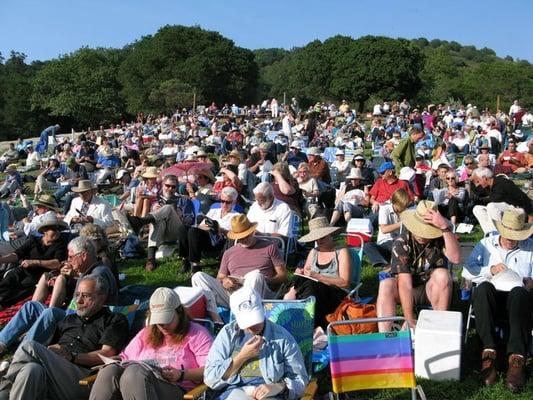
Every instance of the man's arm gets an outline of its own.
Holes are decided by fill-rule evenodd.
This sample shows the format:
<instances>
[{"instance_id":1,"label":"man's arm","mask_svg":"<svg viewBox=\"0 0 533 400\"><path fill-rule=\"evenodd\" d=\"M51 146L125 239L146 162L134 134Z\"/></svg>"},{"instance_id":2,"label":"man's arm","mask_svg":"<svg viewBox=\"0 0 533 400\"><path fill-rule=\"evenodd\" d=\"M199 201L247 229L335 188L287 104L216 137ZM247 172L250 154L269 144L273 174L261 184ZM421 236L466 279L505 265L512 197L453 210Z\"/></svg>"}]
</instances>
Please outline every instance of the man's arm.
<instances>
[{"instance_id":1,"label":"man's arm","mask_svg":"<svg viewBox=\"0 0 533 400\"><path fill-rule=\"evenodd\" d=\"M267 283L274 285L279 285L287 281L287 272L284 260L281 256L277 246L273 244L271 247L272 248L271 255L271 259L274 266L275 274L271 278L267 278Z\"/></svg>"}]
</instances>

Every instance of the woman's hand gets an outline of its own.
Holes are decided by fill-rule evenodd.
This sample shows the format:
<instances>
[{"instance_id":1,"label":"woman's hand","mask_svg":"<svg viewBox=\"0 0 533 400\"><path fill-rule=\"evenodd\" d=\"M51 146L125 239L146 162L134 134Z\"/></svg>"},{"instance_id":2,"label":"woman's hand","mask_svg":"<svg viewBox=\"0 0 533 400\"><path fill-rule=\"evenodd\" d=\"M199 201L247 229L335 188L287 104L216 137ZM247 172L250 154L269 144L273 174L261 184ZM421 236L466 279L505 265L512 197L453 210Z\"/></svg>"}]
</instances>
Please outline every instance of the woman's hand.
<instances>
[{"instance_id":1,"label":"woman's hand","mask_svg":"<svg viewBox=\"0 0 533 400\"><path fill-rule=\"evenodd\" d=\"M179 379L180 379L183 372L181 370L168 366L164 367L163 366L161 373L164 378L168 381L172 383L177 383Z\"/></svg>"},{"instance_id":2,"label":"woman's hand","mask_svg":"<svg viewBox=\"0 0 533 400\"><path fill-rule=\"evenodd\" d=\"M280 393L285 389L285 383L276 383L272 384L262 384L256 387L251 397L256 400L260 400L267 397L271 397L275 396Z\"/></svg>"}]
</instances>

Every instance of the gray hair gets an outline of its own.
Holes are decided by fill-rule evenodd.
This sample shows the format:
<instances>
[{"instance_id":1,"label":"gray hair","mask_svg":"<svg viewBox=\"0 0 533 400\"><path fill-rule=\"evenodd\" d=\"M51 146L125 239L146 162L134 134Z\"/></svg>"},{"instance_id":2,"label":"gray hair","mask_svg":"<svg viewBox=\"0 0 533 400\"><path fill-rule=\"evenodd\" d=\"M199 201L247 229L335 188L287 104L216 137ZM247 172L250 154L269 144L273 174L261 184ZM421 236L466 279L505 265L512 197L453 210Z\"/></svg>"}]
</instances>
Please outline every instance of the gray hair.
<instances>
[{"instance_id":1,"label":"gray hair","mask_svg":"<svg viewBox=\"0 0 533 400\"><path fill-rule=\"evenodd\" d=\"M236 189L228 186L229 187L224 187L221 192L221 196L223 194L228 197L232 199L232 201L235 201L237 199L238 195L238 193Z\"/></svg>"},{"instance_id":2,"label":"gray hair","mask_svg":"<svg viewBox=\"0 0 533 400\"><path fill-rule=\"evenodd\" d=\"M253 190L254 195L261 194L265 196L266 198L270 198L274 197L273 189L271 184L267 182L260 182Z\"/></svg>"},{"instance_id":3,"label":"gray hair","mask_svg":"<svg viewBox=\"0 0 533 400\"><path fill-rule=\"evenodd\" d=\"M473 170L472 175L473 176L475 176L479 178L491 178L493 177L493 173L492 170L486 167L480 167Z\"/></svg>"},{"instance_id":4,"label":"gray hair","mask_svg":"<svg viewBox=\"0 0 533 400\"><path fill-rule=\"evenodd\" d=\"M469 154L464 157L463 162L464 164L464 161L469 160L472 162L477 163L477 161L475 159L473 155Z\"/></svg>"},{"instance_id":5,"label":"gray hair","mask_svg":"<svg viewBox=\"0 0 533 400\"><path fill-rule=\"evenodd\" d=\"M79 288L79 286L82 282L86 281L90 281L94 282L95 285L95 289L97 292L106 296L109 294L109 284L107 280L100 275L95 275L89 274L91 275L84 276L79 279L77 284Z\"/></svg>"},{"instance_id":6,"label":"gray hair","mask_svg":"<svg viewBox=\"0 0 533 400\"><path fill-rule=\"evenodd\" d=\"M96 247L92 239L82 236L80 236L73 239L69 242L68 247L70 249L75 253L86 252L92 259L96 259L97 255L96 251Z\"/></svg>"}]
</instances>

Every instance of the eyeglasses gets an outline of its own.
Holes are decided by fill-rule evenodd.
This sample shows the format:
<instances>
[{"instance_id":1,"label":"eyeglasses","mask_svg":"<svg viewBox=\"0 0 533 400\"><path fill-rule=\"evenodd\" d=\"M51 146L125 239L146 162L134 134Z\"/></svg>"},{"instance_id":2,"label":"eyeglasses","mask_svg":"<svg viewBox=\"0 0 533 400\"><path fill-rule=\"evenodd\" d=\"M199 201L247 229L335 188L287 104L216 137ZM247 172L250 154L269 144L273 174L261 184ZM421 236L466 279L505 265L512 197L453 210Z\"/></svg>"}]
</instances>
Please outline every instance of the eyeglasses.
<instances>
[{"instance_id":1,"label":"eyeglasses","mask_svg":"<svg viewBox=\"0 0 533 400\"><path fill-rule=\"evenodd\" d=\"M88 300L92 298L95 294L95 293L77 292L74 295L75 298L77 299L81 298L83 300Z\"/></svg>"},{"instance_id":2,"label":"eyeglasses","mask_svg":"<svg viewBox=\"0 0 533 400\"><path fill-rule=\"evenodd\" d=\"M228 204L228 205L233 203L233 201L229 200L222 200L221 198L220 202L224 204Z\"/></svg>"},{"instance_id":3,"label":"eyeglasses","mask_svg":"<svg viewBox=\"0 0 533 400\"><path fill-rule=\"evenodd\" d=\"M474 164L471 162L467 162L469 163L465 162L464 165L467 166Z\"/></svg>"},{"instance_id":4,"label":"eyeglasses","mask_svg":"<svg viewBox=\"0 0 533 400\"><path fill-rule=\"evenodd\" d=\"M454 180L457 178L453 177L446 177L446 180Z\"/></svg>"},{"instance_id":5,"label":"eyeglasses","mask_svg":"<svg viewBox=\"0 0 533 400\"><path fill-rule=\"evenodd\" d=\"M164 186L168 188L176 188L176 185L172 185L166 184Z\"/></svg>"}]
</instances>

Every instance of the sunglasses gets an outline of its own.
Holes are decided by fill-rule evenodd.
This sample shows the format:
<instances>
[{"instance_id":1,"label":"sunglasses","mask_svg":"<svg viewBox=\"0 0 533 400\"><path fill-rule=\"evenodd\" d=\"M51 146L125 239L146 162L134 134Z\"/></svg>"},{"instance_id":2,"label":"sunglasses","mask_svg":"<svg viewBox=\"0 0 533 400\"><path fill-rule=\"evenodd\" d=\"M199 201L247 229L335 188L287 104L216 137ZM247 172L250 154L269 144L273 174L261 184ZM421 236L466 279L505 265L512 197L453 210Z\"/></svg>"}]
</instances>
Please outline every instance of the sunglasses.
<instances>
[{"instance_id":1,"label":"sunglasses","mask_svg":"<svg viewBox=\"0 0 533 400\"><path fill-rule=\"evenodd\" d=\"M233 203L233 201L227 200L220 200L221 203L228 204L228 205Z\"/></svg>"},{"instance_id":2,"label":"sunglasses","mask_svg":"<svg viewBox=\"0 0 533 400\"><path fill-rule=\"evenodd\" d=\"M164 186L168 188L176 188L176 185L172 185L166 184Z\"/></svg>"},{"instance_id":3,"label":"sunglasses","mask_svg":"<svg viewBox=\"0 0 533 400\"><path fill-rule=\"evenodd\" d=\"M474 164L471 162L466 163L465 161L464 165L467 166Z\"/></svg>"},{"instance_id":4,"label":"sunglasses","mask_svg":"<svg viewBox=\"0 0 533 400\"><path fill-rule=\"evenodd\" d=\"M446 177L446 180L454 180L457 178L453 177Z\"/></svg>"}]
</instances>

